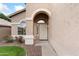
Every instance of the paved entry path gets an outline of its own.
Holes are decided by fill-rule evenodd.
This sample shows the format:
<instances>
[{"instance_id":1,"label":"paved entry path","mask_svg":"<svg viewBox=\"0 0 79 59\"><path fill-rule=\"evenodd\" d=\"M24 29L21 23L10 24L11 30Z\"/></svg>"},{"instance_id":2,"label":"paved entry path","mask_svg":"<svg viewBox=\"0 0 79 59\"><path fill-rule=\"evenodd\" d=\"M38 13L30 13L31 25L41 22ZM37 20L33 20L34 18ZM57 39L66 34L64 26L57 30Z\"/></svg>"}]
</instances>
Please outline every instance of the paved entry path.
<instances>
[{"instance_id":1,"label":"paved entry path","mask_svg":"<svg viewBox=\"0 0 79 59\"><path fill-rule=\"evenodd\" d=\"M54 50L50 45L48 42L49 41L41 41L37 43L36 42L36 46L41 46L42 48L42 56L56 56L56 52Z\"/></svg>"}]
</instances>

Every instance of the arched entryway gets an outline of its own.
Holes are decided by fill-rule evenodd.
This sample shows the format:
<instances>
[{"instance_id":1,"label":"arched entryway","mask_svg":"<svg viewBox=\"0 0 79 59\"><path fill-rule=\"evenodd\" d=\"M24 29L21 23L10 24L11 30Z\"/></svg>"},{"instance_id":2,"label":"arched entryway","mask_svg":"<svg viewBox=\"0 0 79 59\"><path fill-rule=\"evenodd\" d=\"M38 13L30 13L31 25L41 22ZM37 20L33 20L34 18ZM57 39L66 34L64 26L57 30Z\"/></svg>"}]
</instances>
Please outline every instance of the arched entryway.
<instances>
[{"instance_id":1,"label":"arched entryway","mask_svg":"<svg viewBox=\"0 0 79 59\"><path fill-rule=\"evenodd\" d=\"M33 20L33 29L34 39L40 41L47 41L48 39L48 23L49 17L47 13L43 11L39 11L41 12L36 13Z\"/></svg>"}]
</instances>

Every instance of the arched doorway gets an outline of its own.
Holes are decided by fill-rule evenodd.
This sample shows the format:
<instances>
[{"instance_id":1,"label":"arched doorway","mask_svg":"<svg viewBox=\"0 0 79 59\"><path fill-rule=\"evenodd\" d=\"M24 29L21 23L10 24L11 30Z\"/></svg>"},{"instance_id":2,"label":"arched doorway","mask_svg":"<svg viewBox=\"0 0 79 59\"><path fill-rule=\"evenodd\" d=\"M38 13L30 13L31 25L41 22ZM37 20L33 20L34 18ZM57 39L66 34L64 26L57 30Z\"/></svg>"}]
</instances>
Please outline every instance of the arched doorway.
<instances>
[{"instance_id":1,"label":"arched doorway","mask_svg":"<svg viewBox=\"0 0 79 59\"><path fill-rule=\"evenodd\" d=\"M48 39L48 23L49 17L46 12L41 11L35 14L37 15L34 16L33 23L34 27L33 25L34 30L33 33L36 40L43 41L47 41Z\"/></svg>"}]
</instances>

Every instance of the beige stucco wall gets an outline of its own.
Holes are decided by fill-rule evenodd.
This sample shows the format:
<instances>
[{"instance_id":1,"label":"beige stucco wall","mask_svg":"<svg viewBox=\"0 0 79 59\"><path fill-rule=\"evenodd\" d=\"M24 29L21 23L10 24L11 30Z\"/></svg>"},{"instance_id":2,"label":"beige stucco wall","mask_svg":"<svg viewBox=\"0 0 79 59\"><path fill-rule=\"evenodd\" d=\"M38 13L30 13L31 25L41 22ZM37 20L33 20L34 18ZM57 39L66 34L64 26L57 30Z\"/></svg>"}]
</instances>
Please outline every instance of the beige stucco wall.
<instances>
[{"instance_id":1,"label":"beige stucco wall","mask_svg":"<svg viewBox=\"0 0 79 59\"><path fill-rule=\"evenodd\" d=\"M26 27L27 25L26 31L26 35L33 35L33 21L31 20L27 20L26 23L27 23Z\"/></svg>"},{"instance_id":2,"label":"beige stucco wall","mask_svg":"<svg viewBox=\"0 0 79 59\"><path fill-rule=\"evenodd\" d=\"M26 15L26 12L22 12L22 13L16 15L12 17L11 16L11 21L16 23L20 21L20 20L24 20Z\"/></svg>"},{"instance_id":3,"label":"beige stucco wall","mask_svg":"<svg viewBox=\"0 0 79 59\"><path fill-rule=\"evenodd\" d=\"M11 31L11 35L18 35L18 27L17 27L19 22L19 25L22 20L27 20L25 19L26 13L27 12L23 12L21 13L16 15L12 17L11 18L11 24L12 22L11 27L12 25Z\"/></svg>"},{"instance_id":4,"label":"beige stucco wall","mask_svg":"<svg viewBox=\"0 0 79 59\"><path fill-rule=\"evenodd\" d=\"M56 51L58 55L79 55L79 35L78 37L79 33L79 19L78 21L79 15L79 4L27 4L26 8L27 12L26 13L26 17L29 17L30 18L34 16L33 13L38 9L46 9L50 11L51 15L50 20L49 18L48 32L49 36L48 34L49 38L48 36L49 40L49 42L51 45ZM32 19L33 21L33 18Z\"/></svg>"},{"instance_id":5,"label":"beige stucco wall","mask_svg":"<svg viewBox=\"0 0 79 59\"><path fill-rule=\"evenodd\" d=\"M38 4L38 3L36 4L32 3L28 3L26 6L26 13L23 14L25 15L21 15L23 19L25 16L26 18L27 27L26 29L27 33L25 34L29 35L33 35L33 18L35 14L33 14L37 11L36 10L40 9L38 10L43 9L49 10L47 12L49 11L51 14L49 17L50 17L49 21L48 30L48 40L51 45L56 51L58 55L79 55L79 4L42 4L44 3ZM20 16L17 15L17 17L15 16L13 17L12 22L18 22L18 20L21 20ZM15 29L14 27L13 31ZM49 13L48 14L49 16Z\"/></svg>"},{"instance_id":6,"label":"beige stucco wall","mask_svg":"<svg viewBox=\"0 0 79 59\"><path fill-rule=\"evenodd\" d=\"M52 36L50 36L50 42L53 47L54 47L58 55L79 55L79 4L51 4L54 6L51 8L55 9L53 11L52 20L50 21L53 21L49 23L51 23L51 25L52 29L51 27Z\"/></svg>"},{"instance_id":7,"label":"beige stucco wall","mask_svg":"<svg viewBox=\"0 0 79 59\"><path fill-rule=\"evenodd\" d=\"M11 33L11 28L5 27L0 27L0 39L4 37L9 35L10 37Z\"/></svg>"},{"instance_id":8,"label":"beige stucco wall","mask_svg":"<svg viewBox=\"0 0 79 59\"><path fill-rule=\"evenodd\" d=\"M40 9L51 10L51 6L50 5L52 4L48 3L28 3L26 6L26 11L27 9L26 16L26 17L31 18L31 15L32 17L35 12L36 11Z\"/></svg>"},{"instance_id":9,"label":"beige stucco wall","mask_svg":"<svg viewBox=\"0 0 79 59\"><path fill-rule=\"evenodd\" d=\"M17 24L12 24L11 31L11 35L17 35L18 33L18 31Z\"/></svg>"},{"instance_id":10,"label":"beige stucco wall","mask_svg":"<svg viewBox=\"0 0 79 59\"><path fill-rule=\"evenodd\" d=\"M39 3L30 3L26 4L26 18L27 22L30 21L34 22L32 21L37 12L41 11L45 11L44 10L48 12L48 10L51 10L51 5L50 7L48 6L52 4L46 3L47 4ZM27 32L27 33L31 34L29 33L34 33L30 35L32 35L36 33L32 32L32 30L35 31L32 29L34 24L31 26L30 25L26 28L28 28L28 29ZM29 32L30 29L31 32ZM47 12L47 14L48 14L48 13ZM28 27L31 27L29 28Z\"/></svg>"}]
</instances>

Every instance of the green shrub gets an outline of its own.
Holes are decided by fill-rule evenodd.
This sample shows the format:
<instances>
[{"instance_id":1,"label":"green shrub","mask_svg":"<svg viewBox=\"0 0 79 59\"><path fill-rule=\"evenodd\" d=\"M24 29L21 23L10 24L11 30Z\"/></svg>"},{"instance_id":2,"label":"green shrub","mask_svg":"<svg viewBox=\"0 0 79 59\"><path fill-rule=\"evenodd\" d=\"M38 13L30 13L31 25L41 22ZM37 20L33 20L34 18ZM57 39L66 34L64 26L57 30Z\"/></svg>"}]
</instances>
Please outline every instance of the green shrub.
<instances>
[{"instance_id":1,"label":"green shrub","mask_svg":"<svg viewBox=\"0 0 79 59\"><path fill-rule=\"evenodd\" d=\"M15 40L10 36L6 36L2 39L4 40L8 43L9 42L13 42Z\"/></svg>"}]
</instances>

